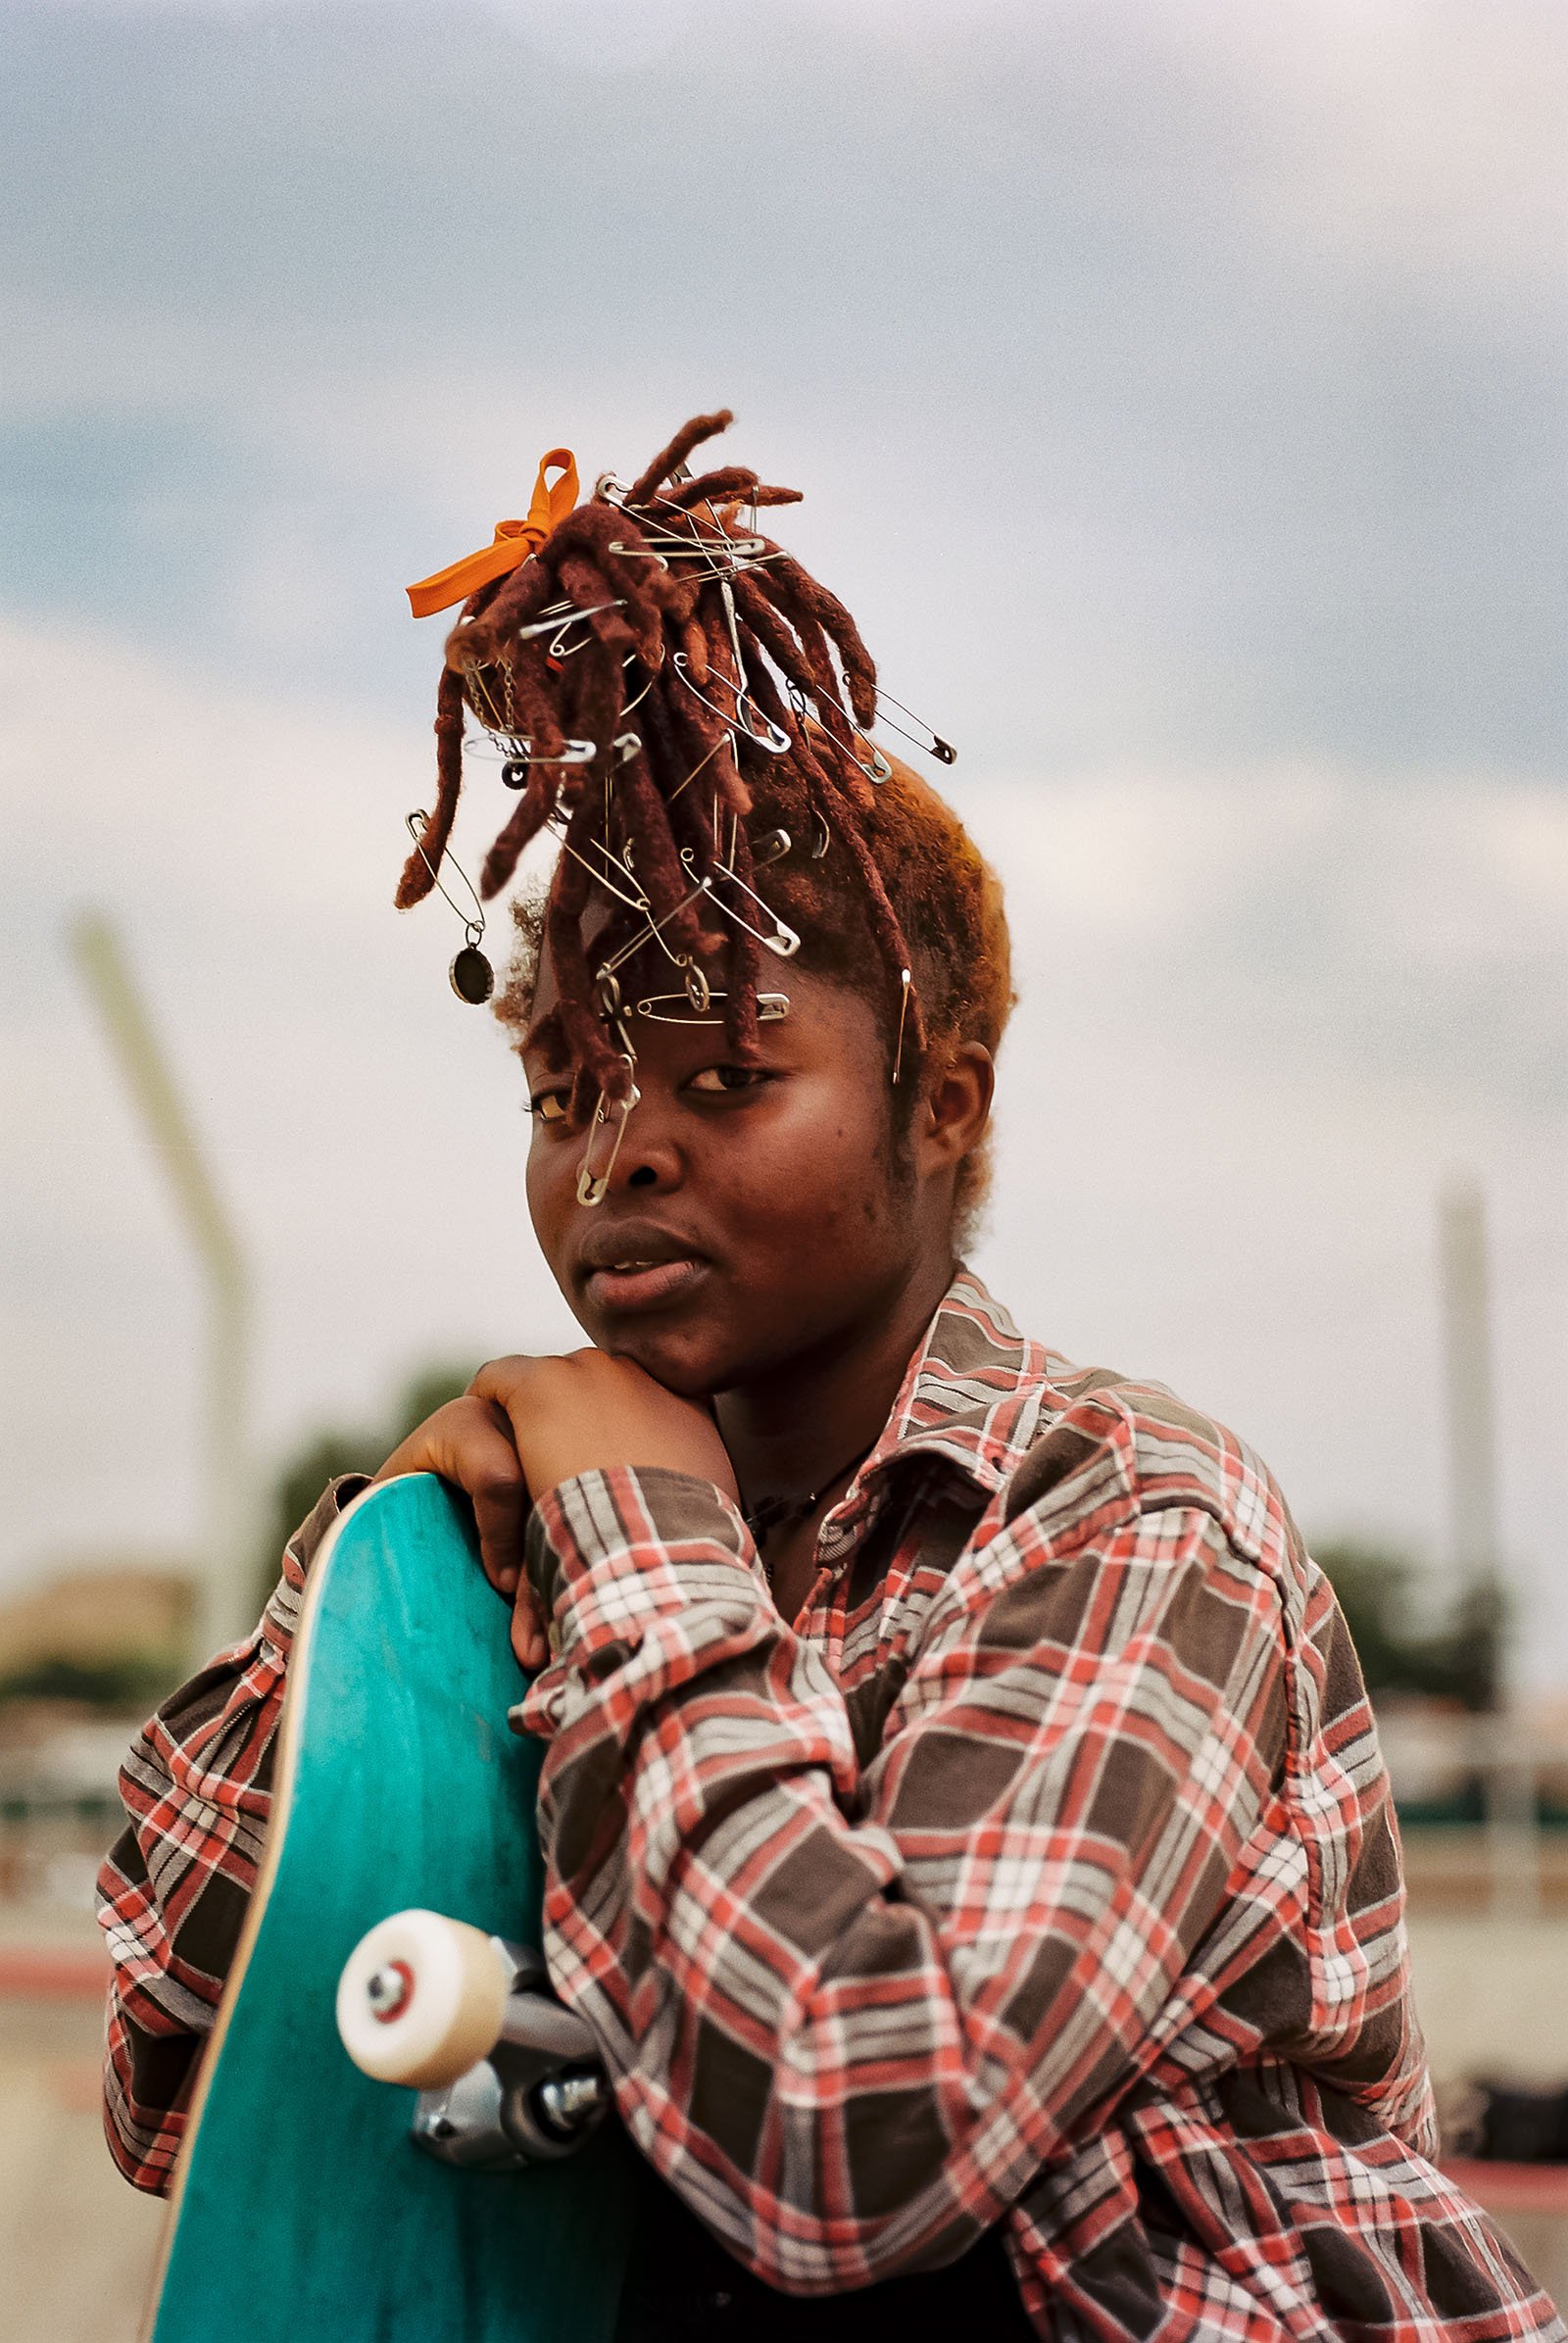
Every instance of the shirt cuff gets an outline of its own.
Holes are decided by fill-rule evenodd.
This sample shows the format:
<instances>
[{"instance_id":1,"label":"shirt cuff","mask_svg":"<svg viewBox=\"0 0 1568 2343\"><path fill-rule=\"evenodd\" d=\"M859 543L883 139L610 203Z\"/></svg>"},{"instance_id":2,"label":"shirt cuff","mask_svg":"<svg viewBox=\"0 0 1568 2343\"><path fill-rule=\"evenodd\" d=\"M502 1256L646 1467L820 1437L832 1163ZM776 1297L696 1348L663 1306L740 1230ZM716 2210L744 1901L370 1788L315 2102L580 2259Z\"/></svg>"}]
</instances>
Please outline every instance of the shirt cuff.
<instances>
[{"instance_id":1,"label":"shirt cuff","mask_svg":"<svg viewBox=\"0 0 1568 2343\"><path fill-rule=\"evenodd\" d=\"M619 1467L577 1475L542 1492L534 1504L525 1537L526 1569L559 1654L534 1683L516 1720L526 1731L547 1732L560 1720L562 1696L570 1679L598 1684L619 1675L625 1691L636 1679L640 1703L711 1663L714 1643L750 1642L779 1625L751 1537L737 1509L712 1483L662 1468Z\"/></svg>"},{"instance_id":2,"label":"shirt cuff","mask_svg":"<svg viewBox=\"0 0 1568 2343\"><path fill-rule=\"evenodd\" d=\"M289 1651L297 1626L307 1578L324 1538L348 1504L369 1485L370 1476L352 1472L334 1479L288 1541L284 1551L281 1576L264 1611L260 1630L265 1640L282 1653Z\"/></svg>"}]
</instances>

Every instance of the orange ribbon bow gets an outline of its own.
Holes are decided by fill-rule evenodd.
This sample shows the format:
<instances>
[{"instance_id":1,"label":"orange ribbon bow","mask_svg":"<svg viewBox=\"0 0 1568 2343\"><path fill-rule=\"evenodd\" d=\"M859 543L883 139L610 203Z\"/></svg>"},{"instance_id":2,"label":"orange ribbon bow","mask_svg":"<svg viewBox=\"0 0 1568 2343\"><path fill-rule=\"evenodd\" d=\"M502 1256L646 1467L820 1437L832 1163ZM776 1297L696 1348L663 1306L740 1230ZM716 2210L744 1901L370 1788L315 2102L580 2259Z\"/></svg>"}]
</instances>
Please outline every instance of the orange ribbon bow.
<instances>
[{"instance_id":1,"label":"orange ribbon bow","mask_svg":"<svg viewBox=\"0 0 1568 2343\"><path fill-rule=\"evenodd\" d=\"M508 519L497 522L492 543L406 589L415 617L423 617L466 600L474 591L521 565L579 502L579 485L573 451L559 447L546 454L541 461L526 520ZM563 475L550 485L545 475L556 468Z\"/></svg>"}]
</instances>

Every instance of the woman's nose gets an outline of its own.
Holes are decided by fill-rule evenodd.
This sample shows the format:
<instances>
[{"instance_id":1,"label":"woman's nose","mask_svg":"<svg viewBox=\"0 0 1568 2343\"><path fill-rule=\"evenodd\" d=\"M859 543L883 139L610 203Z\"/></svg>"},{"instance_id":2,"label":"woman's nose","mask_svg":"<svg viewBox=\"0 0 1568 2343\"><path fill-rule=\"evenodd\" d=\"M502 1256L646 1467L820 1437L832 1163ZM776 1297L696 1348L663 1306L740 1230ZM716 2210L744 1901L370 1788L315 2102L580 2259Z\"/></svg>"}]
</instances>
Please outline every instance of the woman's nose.
<instances>
[{"instance_id":1,"label":"woman's nose","mask_svg":"<svg viewBox=\"0 0 1568 2343\"><path fill-rule=\"evenodd\" d=\"M662 1101L651 1084L628 1115L622 1141L609 1177L608 1189L644 1193L665 1193L678 1185L682 1174L681 1156Z\"/></svg>"}]
</instances>

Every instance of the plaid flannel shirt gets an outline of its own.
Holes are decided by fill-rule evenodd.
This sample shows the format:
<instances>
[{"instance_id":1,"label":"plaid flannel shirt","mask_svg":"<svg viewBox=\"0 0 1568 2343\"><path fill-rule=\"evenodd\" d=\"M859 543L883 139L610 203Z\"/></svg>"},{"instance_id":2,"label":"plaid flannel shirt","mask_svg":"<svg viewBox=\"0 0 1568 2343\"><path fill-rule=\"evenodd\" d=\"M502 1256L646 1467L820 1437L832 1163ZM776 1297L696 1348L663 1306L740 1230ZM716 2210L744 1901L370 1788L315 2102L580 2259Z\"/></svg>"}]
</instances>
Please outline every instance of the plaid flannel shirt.
<instances>
[{"instance_id":1,"label":"plaid flannel shirt","mask_svg":"<svg viewBox=\"0 0 1568 2343\"><path fill-rule=\"evenodd\" d=\"M1387 1780L1348 1635L1267 1473L1241 1441L1156 1388L1073 1368L1020 1335L973 1278L960 1274L915 1358L883 1436L819 1532L816 1584L793 1627L778 1615L744 1523L712 1486L662 1471L591 1472L543 1494L529 1523L528 1565L559 1640L515 1719L548 1741L541 1800L550 1975L601 2040L624 2123L657 2170L750 2268L787 2293L835 2293L954 2259L1002 2220L1026 2311L1045 2336L1483 2339L1565 2335L1561 2321L1480 2213L1436 2171L1432 2098L1409 1988L1397 1844ZM165 1706L125 1769L130 1827L105 1867L105 1920L117 1963L107 2102L112 2144L132 2179L166 2186L191 2072L253 1875L294 1606L333 1492L298 1539L259 1636Z\"/></svg>"}]
</instances>

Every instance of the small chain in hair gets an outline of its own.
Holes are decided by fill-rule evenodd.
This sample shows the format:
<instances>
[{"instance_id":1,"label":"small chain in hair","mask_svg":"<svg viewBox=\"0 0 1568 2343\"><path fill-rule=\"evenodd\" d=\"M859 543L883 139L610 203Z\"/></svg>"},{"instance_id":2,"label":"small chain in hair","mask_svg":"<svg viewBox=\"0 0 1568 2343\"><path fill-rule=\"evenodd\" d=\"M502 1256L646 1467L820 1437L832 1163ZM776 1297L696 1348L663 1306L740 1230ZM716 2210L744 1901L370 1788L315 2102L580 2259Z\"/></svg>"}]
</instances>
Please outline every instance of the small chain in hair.
<instances>
[{"instance_id":1,"label":"small chain in hair","mask_svg":"<svg viewBox=\"0 0 1568 2343\"><path fill-rule=\"evenodd\" d=\"M612 867L632 868L651 924L674 956L693 965L727 953L726 1035L743 1062L756 1051L760 943L727 909L724 885L754 886L747 823L755 783L789 780L853 859L901 1030L903 1066L917 1064L926 1041L919 1000L908 988L909 952L863 827L874 799L862 735L876 717L876 670L848 609L755 524L758 513L799 499L737 464L690 477L687 461L733 419L724 410L692 418L624 492L611 481L557 523L527 561L470 596L449 639L437 705L437 791L428 829L401 875L399 906L422 900L451 834L462 785L465 709L512 750L526 786L483 860L479 892L488 900L509 883L527 846L549 824L564 841L544 922L557 995L550 1036L577 1074L572 1107L632 1096L630 1052L597 987L584 936L596 896L609 899Z\"/></svg>"}]
</instances>

